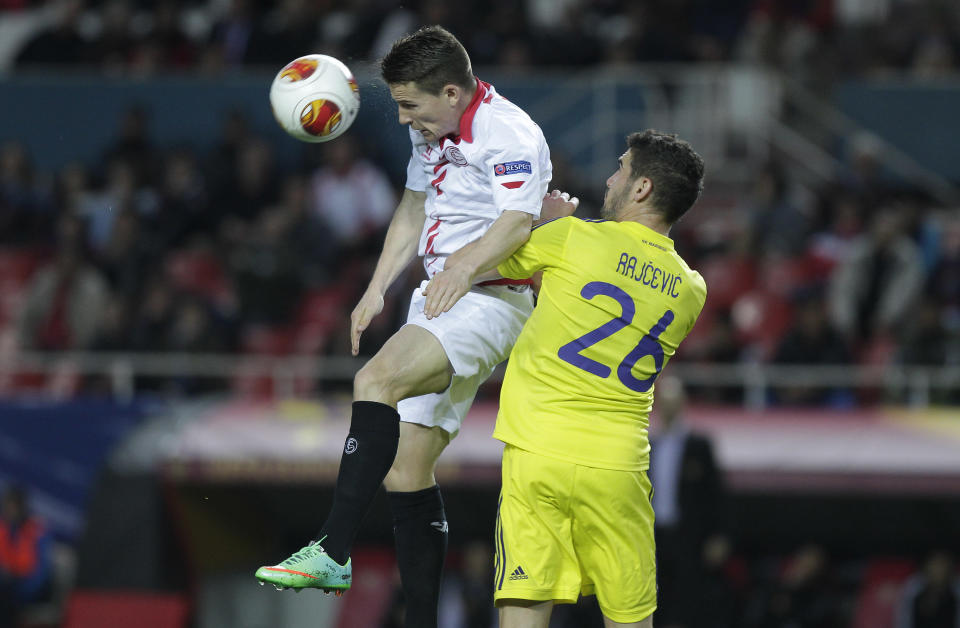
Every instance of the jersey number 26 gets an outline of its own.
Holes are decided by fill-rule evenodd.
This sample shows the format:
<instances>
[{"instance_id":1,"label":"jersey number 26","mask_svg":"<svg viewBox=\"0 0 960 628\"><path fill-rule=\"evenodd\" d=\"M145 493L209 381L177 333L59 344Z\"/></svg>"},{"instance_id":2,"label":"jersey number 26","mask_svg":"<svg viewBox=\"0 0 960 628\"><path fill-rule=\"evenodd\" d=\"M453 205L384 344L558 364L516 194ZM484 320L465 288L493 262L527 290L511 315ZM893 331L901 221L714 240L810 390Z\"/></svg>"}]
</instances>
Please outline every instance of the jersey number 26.
<instances>
[{"instance_id":1,"label":"jersey number 26","mask_svg":"<svg viewBox=\"0 0 960 628\"><path fill-rule=\"evenodd\" d=\"M582 351L619 331L631 323L635 315L636 307L633 299L627 292L615 285L606 282L594 281L586 284L581 291L581 296L589 300L599 295L611 298L618 302L622 310L621 315L560 347L557 354L560 358L576 367L602 378L608 377L611 372L611 367L582 355ZM663 365L664 352L658 338L673 321L675 317L674 312L668 309L651 329L623 359L617 367L617 378L628 388L637 392L646 392L651 388ZM639 359L646 356L653 356L656 371L649 378L639 379L632 374L633 367Z\"/></svg>"}]
</instances>

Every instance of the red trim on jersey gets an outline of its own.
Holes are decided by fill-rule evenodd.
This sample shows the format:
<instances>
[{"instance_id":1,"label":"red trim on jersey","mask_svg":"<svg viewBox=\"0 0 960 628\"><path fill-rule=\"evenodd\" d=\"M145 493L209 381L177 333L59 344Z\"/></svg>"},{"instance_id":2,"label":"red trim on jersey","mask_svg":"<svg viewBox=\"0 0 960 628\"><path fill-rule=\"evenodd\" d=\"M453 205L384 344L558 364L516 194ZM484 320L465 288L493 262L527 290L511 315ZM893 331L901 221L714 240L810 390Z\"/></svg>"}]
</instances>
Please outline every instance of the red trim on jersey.
<instances>
[{"instance_id":1,"label":"red trim on jersey","mask_svg":"<svg viewBox=\"0 0 960 628\"><path fill-rule=\"evenodd\" d=\"M521 187L526 181L513 181L509 182L501 183L502 186L509 189L515 189Z\"/></svg>"},{"instance_id":2,"label":"red trim on jersey","mask_svg":"<svg viewBox=\"0 0 960 628\"><path fill-rule=\"evenodd\" d=\"M439 218L427 231L428 236L425 248L425 254L433 254L434 250L434 241L438 235L441 222Z\"/></svg>"},{"instance_id":3,"label":"red trim on jersey","mask_svg":"<svg viewBox=\"0 0 960 628\"><path fill-rule=\"evenodd\" d=\"M449 163L449 161L445 159L444 159L438 163L434 168L434 174L438 174L437 173L440 169L441 168Z\"/></svg>"},{"instance_id":4,"label":"red trim on jersey","mask_svg":"<svg viewBox=\"0 0 960 628\"><path fill-rule=\"evenodd\" d=\"M460 121L459 136L453 140L457 142L461 139L469 143L473 143L473 121L476 113L481 103L489 103L492 99L493 94L491 90L491 85L475 77L477 83L475 92L467 108L462 115Z\"/></svg>"},{"instance_id":5,"label":"red trim on jersey","mask_svg":"<svg viewBox=\"0 0 960 628\"><path fill-rule=\"evenodd\" d=\"M444 170L438 177L431 182L431 186L435 187L438 196L442 194L442 190L440 190L439 185L444 179L447 173L447 170Z\"/></svg>"},{"instance_id":6,"label":"red trim on jersey","mask_svg":"<svg viewBox=\"0 0 960 628\"><path fill-rule=\"evenodd\" d=\"M532 285L533 281L529 278L525 279L515 279L501 278L501 279L485 281L475 285L481 286L504 285L512 285L516 286L525 285Z\"/></svg>"}]
</instances>

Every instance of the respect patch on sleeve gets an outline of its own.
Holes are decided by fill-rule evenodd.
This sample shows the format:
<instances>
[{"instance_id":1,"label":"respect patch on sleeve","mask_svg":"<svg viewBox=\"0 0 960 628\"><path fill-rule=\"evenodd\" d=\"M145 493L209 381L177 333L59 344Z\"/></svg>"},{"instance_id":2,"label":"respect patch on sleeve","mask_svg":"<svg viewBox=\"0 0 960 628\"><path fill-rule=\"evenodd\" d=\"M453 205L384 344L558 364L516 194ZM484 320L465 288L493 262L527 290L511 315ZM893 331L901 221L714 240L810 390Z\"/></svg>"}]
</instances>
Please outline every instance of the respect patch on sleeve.
<instances>
[{"instance_id":1,"label":"respect patch on sleeve","mask_svg":"<svg viewBox=\"0 0 960 628\"><path fill-rule=\"evenodd\" d=\"M528 174L532 174L532 168L529 161L514 161L497 164L494 167L494 172L495 176L500 176L524 173Z\"/></svg>"}]
</instances>

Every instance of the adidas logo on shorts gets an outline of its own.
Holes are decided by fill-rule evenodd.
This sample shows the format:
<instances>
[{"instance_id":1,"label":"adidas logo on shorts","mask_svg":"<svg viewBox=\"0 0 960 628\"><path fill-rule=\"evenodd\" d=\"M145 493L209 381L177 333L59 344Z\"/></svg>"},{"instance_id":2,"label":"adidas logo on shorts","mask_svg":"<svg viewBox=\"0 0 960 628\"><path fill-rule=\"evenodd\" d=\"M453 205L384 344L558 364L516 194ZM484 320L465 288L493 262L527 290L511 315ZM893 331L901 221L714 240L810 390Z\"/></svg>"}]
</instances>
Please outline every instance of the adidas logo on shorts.
<instances>
[{"instance_id":1,"label":"adidas logo on shorts","mask_svg":"<svg viewBox=\"0 0 960 628\"><path fill-rule=\"evenodd\" d=\"M509 580L523 580L528 579L528 575L524 571L521 566L518 566L512 573L509 577Z\"/></svg>"}]
</instances>

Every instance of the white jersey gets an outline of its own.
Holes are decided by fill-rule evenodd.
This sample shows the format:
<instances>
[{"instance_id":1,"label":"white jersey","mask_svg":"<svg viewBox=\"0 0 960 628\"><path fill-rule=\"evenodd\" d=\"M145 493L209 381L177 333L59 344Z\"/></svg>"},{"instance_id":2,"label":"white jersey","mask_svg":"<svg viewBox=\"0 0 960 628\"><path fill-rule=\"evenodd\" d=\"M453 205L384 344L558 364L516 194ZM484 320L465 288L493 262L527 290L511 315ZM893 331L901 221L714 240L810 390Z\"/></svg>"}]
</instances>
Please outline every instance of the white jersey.
<instances>
[{"instance_id":1,"label":"white jersey","mask_svg":"<svg viewBox=\"0 0 960 628\"><path fill-rule=\"evenodd\" d=\"M425 141L419 132L411 129L412 154L408 164L406 188L426 193L425 222L419 245L419 255L423 256L428 277L442 270L446 257L484 234L504 210L527 212L539 218L542 200L552 175L549 150L541 129L524 111L495 92L493 86L478 79L476 92L460 120L459 135L430 142Z\"/></svg>"}]
</instances>

